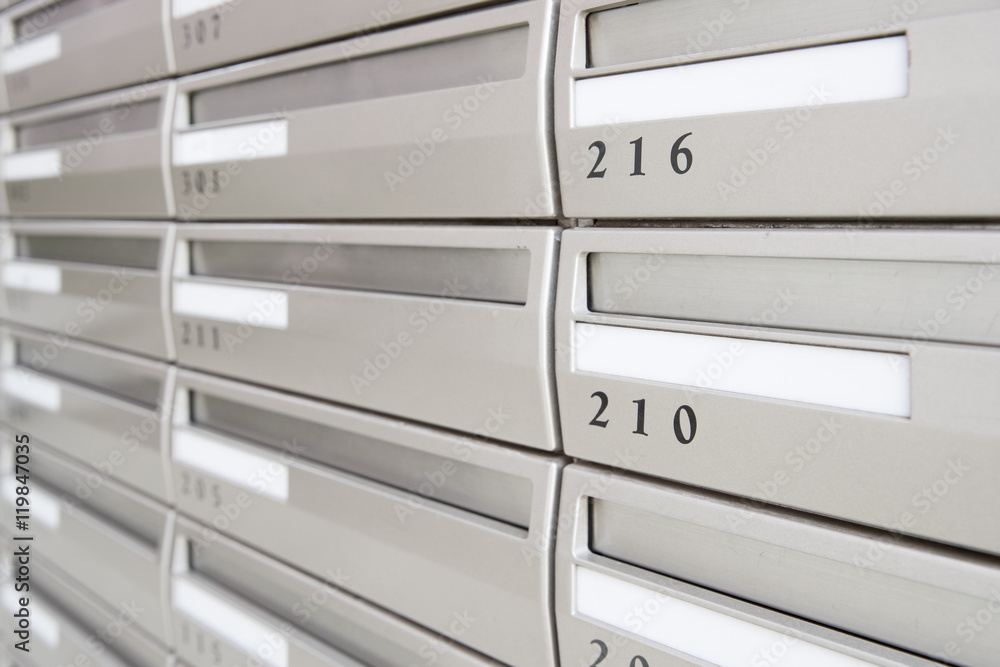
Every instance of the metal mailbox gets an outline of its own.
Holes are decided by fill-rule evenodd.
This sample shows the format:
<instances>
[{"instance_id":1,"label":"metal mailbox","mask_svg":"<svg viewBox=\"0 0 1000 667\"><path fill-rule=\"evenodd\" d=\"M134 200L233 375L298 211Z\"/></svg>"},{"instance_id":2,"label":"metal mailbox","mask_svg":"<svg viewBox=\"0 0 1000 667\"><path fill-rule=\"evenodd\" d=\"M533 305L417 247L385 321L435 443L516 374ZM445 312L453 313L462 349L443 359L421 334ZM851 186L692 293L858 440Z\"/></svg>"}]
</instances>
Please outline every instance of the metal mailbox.
<instances>
[{"instance_id":1,"label":"metal mailbox","mask_svg":"<svg viewBox=\"0 0 1000 667\"><path fill-rule=\"evenodd\" d=\"M477 11L373 35L361 58L344 52L351 43L335 43L181 79L178 86L171 170L180 219L322 219L553 218L557 213L546 127L546 107L555 4L552 0L533 0Z\"/></svg>"},{"instance_id":2,"label":"metal mailbox","mask_svg":"<svg viewBox=\"0 0 1000 667\"><path fill-rule=\"evenodd\" d=\"M166 42L164 0L38 0L23 3L0 17L3 53L2 66L5 87L11 108L22 109L89 94L157 80L171 76L173 68Z\"/></svg>"},{"instance_id":3,"label":"metal mailbox","mask_svg":"<svg viewBox=\"0 0 1000 667\"><path fill-rule=\"evenodd\" d=\"M168 649L134 628L134 619L145 610L127 602L114 609L106 607L78 584L55 569L35 550L30 563L30 612L31 633L28 653L17 652L23 656L30 656L29 664L39 666L86 664L107 667L170 667L173 663ZM11 555L20 543L3 535L3 543L7 548L3 560L5 578L10 575ZM2 593L4 607L13 613L19 604L14 588Z\"/></svg>"},{"instance_id":4,"label":"metal mailbox","mask_svg":"<svg viewBox=\"0 0 1000 667\"><path fill-rule=\"evenodd\" d=\"M169 295L174 239L173 226L165 223L121 223L40 221L15 223L6 233L0 226L0 247L3 251L2 286L5 293L3 308L13 322L153 357L171 359L174 355L169 322Z\"/></svg>"},{"instance_id":5,"label":"metal mailbox","mask_svg":"<svg viewBox=\"0 0 1000 667\"><path fill-rule=\"evenodd\" d=\"M173 197L165 170L169 152L167 143L170 114L173 108L173 83L158 83L102 94L14 114L1 126L2 174L11 214L15 216L135 219L173 217Z\"/></svg>"},{"instance_id":6,"label":"metal mailbox","mask_svg":"<svg viewBox=\"0 0 1000 667\"><path fill-rule=\"evenodd\" d=\"M574 464L564 470L556 561L556 612L562 664L588 664L606 657L606 665L764 665L860 667L864 665L958 665L977 667L993 664L1000 641L1000 630L978 626L975 614L1000 605L1000 568L996 559L899 536L756 504L687 487L614 473L610 469Z\"/></svg>"},{"instance_id":7,"label":"metal mailbox","mask_svg":"<svg viewBox=\"0 0 1000 667\"><path fill-rule=\"evenodd\" d=\"M842 218L868 224L892 219L995 216L1000 210L1000 192L993 186L989 159L1000 147L991 112L1000 98L1000 81L992 74L1000 64L1000 45L992 38L1000 23L1000 4L994 0L964 0L946 3L838 2L712 0L705 2L584 0L563 5L555 71L555 130L564 215L582 218Z\"/></svg>"},{"instance_id":8,"label":"metal mailbox","mask_svg":"<svg viewBox=\"0 0 1000 667\"><path fill-rule=\"evenodd\" d=\"M173 325L179 363L185 366L550 451L557 449L552 382L547 371L551 354L547 317L554 276L556 230L540 228L448 228L444 227L187 224L179 225L173 293Z\"/></svg>"},{"instance_id":9,"label":"metal mailbox","mask_svg":"<svg viewBox=\"0 0 1000 667\"><path fill-rule=\"evenodd\" d=\"M273 663L297 667L301 665L410 665L428 661L448 667L457 666L495 667L499 664L341 590L336 572L327 573L322 579L311 577L226 537L206 526L182 519L177 524L172 581L173 619L179 654L194 667L210 667L218 663L241 664L249 658L267 658Z\"/></svg>"},{"instance_id":10,"label":"metal mailbox","mask_svg":"<svg viewBox=\"0 0 1000 667\"><path fill-rule=\"evenodd\" d=\"M508 665L554 665L555 647L550 614L550 551L560 459L501 446L183 370L178 377L172 452L177 510L318 579L337 578L338 587L454 641Z\"/></svg>"},{"instance_id":11,"label":"metal mailbox","mask_svg":"<svg viewBox=\"0 0 1000 667\"><path fill-rule=\"evenodd\" d=\"M1000 527L995 520L1000 492L990 472L999 466L997 401L1000 396L1000 328L996 316L1000 295L1000 234L971 230L672 230L570 230L563 235L556 323L556 370L564 448L569 455L733 494L998 554Z\"/></svg>"},{"instance_id":12,"label":"metal mailbox","mask_svg":"<svg viewBox=\"0 0 1000 667\"><path fill-rule=\"evenodd\" d=\"M94 469L94 479L112 478L167 503L171 501L168 445L174 369L168 365L86 344L71 342L63 336L10 328L0 336L0 393L4 398L4 408L0 414L8 424L38 438L56 450Z\"/></svg>"},{"instance_id":13,"label":"metal mailbox","mask_svg":"<svg viewBox=\"0 0 1000 667\"><path fill-rule=\"evenodd\" d=\"M76 582L106 608L119 609L122 604L133 604L144 610L134 618L134 627L147 633L162 645L171 646L171 640L166 619L169 561L174 514L165 507L109 479L102 479L98 485L87 481L94 473L57 454L35 439L30 440L31 503L29 524L35 546L53 568ZM0 491L6 513L14 517L16 491L14 445L8 438L0 447L3 458L3 480Z\"/></svg>"}]
</instances>

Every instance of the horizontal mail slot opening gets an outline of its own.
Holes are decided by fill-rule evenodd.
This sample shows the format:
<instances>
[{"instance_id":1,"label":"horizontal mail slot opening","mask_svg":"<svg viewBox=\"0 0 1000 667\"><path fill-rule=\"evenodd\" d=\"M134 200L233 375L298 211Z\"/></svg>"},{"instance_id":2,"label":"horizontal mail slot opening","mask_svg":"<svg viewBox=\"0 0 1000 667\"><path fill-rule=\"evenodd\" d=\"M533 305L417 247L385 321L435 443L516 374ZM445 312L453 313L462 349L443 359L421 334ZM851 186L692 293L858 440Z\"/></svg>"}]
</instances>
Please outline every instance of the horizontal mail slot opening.
<instances>
[{"instance_id":1,"label":"horizontal mail slot opening","mask_svg":"<svg viewBox=\"0 0 1000 667\"><path fill-rule=\"evenodd\" d=\"M202 392L190 392L191 422L198 427L261 445L337 469L405 492L423 495L443 504L503 522L527 530L531 516L532 484L529 479L467 463L462 459L472 455L472 445L461 443L455 445L456 458L447 458L328 425L258 408ZM446 477L447 484L439 483Z\"/></svg>"},{"instance_id":2,"label":"horizontal mail slot opening","mask_svg":"<svg viewBox=\"0 0 1000 667\"><path fill-rule=\"evenodd\" d=\"M694 321L896 337L923 340L932 326L935 340L1000 344L1000 323L996 322L994 305L1000 297L1000 281L989 280L1000 271L1000 265L987 261L976 263L711 255L623 253L589 253L588 258L588 308L593 312ZM935 313L944 306L948 320L943 326Z\"/></svg>"},{"instance_id":3,"label":"horizontal mail slot opening","mask_svg":"<svg viewBox=\"0 0 1000 667\"><path fill-rule=\"evenodd\" d=\"M523 249L466 248L309 243L193 241L190 245L192 274L252 281L348 289L506 303L521 305L526 303L530 273L530 251Z\"/></svg>"},{"instance_id":4,"label":"horizontal mail slot opening","mask_svg":"<svg viewBox=\"0 0 1000 667\"><path fill-rule=\"evenodd\" d=\"M31 473L33 482L57 498L62 512L69 516L81 516L114 529L143 549L155 554L162 539L162 532L165 519L165 510L156 511L150 502L135 495L121 492L118 486L103 477L99 473L71 464L63 457L41 448L35 448L33 452ZM85 494L83 488L91 493L82 499L79 494ZM96 486L93 482L95 476L102 481Z\"/></svg>"},{"instance_id":5,"label":"horizontal mail slot opening","mask_svg":"<svg viewBox=\"0 0 1000 667\"><path fill-rule=\"evenodd\" d=\"M160 252L160 240L152 238L130 238L114 236L83 236L38 234L24 233L17 234L15 240L18 258L86 264L119 268L128 268L154 270L158 269Z\"/></svg>"},{"instance_id":6,"label":"horizontal mail slot opening","mask_svg":"<svg viewBox=\"0 0 1000 667\"><path fill-rule=\"evenodd\" d=\"M305 68L194 92L190 96L190 117L193 124L272 114L346 103L520 78L525 71L529 28L524 25L381 54Z\"/></svg>"},{"instance_id":7,"label":"horizontal mail slot opening","mask_svg":"<svg viewBox=\"0 0 1000 667\"><path fill-rule=\"evenodd\" d=\"M910 360L908 355L793 343L786 343L577 323L574 338L575 367L579 371L693 387L702 389L904 417L910 417ZM721 373L716 367L722 368L720 358L727 360Z\"/></svg>"},{"instance_id":8,"label":"horizontal mail slot opening","mask_svg":"<svg viewBox=\"0 0 1000 667\"><path fill-rule=\"evenodd\" d=\"M117 105L86 112L44 120L22 122L14 125L15 146L21 150L39 146L77 142L95 144L111 136L158 129L160 118L160 99L149 99L133 105L122 103Z\"/></svg>"},{"instance_id":9,"label":"horizontal mail slot opening","mask_svg":"<svg viewBox=\"0 0 1000 667\"><path fill-rule=\"evenodd\" d=\"M327 603L331 598L341 595L354 597L339 590L336 571L329 572L325 580L316 579L222 536L208 543L201 540L199 534L193 531L194 537L187 541L187 566L193 581L203 582L245 601L247 605L264 611L283 621L294 624L319 641L366 664L393 664L392 660L363 660L372 655L381 657L394 650L392 637L380 636L350 615L338 613L340 605ZM310 594L322 587L325 595L310 598Z\"/></svg>"},{"instance_id":10,"label":"horizontal mail slot opening","mask_svg":"<svg viewBox=\"0 0 1000 667\"><path fill-rule=\"evenodd\" d=\"M871 663L799 638L788 632L782 632L685 600L588 568L576 566L574 570L574 596L576 613L609 625L626 633L637 635L648 641L680 652L719 667L745 667L749 665L777 664L774 656L779 655L781 667L874 667ZM642 614L640 622L636 610L655 609L655 614ZM762 650L777 647L780 653L763 654Z\"/></svg>"},{"instance_id":11,"label":"horizontal mail slot opening","mask_svg":"<svg viewBox=\"0 0 1000 667\"><path fill-rule=\"evenodd\" d=\"M586 18L587 66L592 68L636 64L653 60L705 58L715 54L807 41L818 42L829 41L831 35L863 34L898 26L915 17L900 10L900 6L893 3L874 3L863 0L845 0L841 2L816 4L785 1L765 5L733 0L699 0L695 2L676 2L672 0L654 0L590 12ZM989 3L970 0L941 4L923 3L919 10L919 20L989 8Z\"/></svg>"},{"instance_id":12,"label":"horizontal mail slot opening","mask_svg":"<svg viewBox=\"0 0 1000 667\"><path fill-rule=\"evenodd\" d=\"M106 356L92 354L75 348L61 347L47 337L29 338L14 336L16 364L32 373L59 379L81 386L149 410L156 410L160 399L161 383L154 377L139 374L128 364Z\"/></svg>"},{"instance_id":13,"label":"horizontal mail slot opening","mask_svg":"<svg viewBox=\"0 0 1000 667\"><path fill-rule=\"evenodd\" d=\"M574 82L574 125L578 127L730 114L832 104L841 104L907 97L909 81L909 48L905 35L791 50L582 79Z\"/></svg>"},{"instance_id":14,"label":"horizontal mail slot opening","mask_svg":"<svg viewBox=\"0 0 1000 667\"><path fill-rule=\"evenodd\" d=\"M595 554L808 620L929 656L936 655L953 636L955 626L985 606L1000 590L1000 559L875 529L715 494L665 487L655 495L655 512L647 500L641 508L606 499L590 498L590 550ZM978 637L987 653L1000 645L1000 632L990 632ZM960 664L978 664L972 656L963 652L965 660Z\"/></svg>"},{"instance_id":15,"label":"horizontal mail slot opening","mask_svg":"<svg viewBox=\"0 0 1000 667\"><path fill-rule=\"evenodd\" d=\"M20 40L26 40L55 28L84 14L94 10L114 3L119 0L58 0L41 7L16 19L14 23L15 39Z\"/></svg>"}]
</instances>

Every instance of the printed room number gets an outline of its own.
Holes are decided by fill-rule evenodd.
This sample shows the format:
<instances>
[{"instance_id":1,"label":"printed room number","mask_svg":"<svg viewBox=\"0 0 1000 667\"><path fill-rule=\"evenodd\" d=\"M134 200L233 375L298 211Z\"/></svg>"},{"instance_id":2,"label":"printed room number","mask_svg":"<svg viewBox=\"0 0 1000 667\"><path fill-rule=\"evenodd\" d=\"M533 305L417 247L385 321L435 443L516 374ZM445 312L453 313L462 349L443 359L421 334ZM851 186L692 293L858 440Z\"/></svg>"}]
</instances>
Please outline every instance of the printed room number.
<instances>
[{"instance_id":1,"label":"printed room number","mask_svg":"<svg viewBox=\"0 0 1000 667\"><path fill-rule=\"evenodd\" d=\"M693 408L687 405L681 405L674 413L672 423L674 436L680 444L689 444L694 440L697 430L697 418ZM588 425L600 428L607 428L611 420L601 418L611 402L608 396L604 391L596 391L589 397L598 399L599 403L596 413ZM646 430L646 398L631 401L635 406L635 428L631 432L636 435L649 436Z\"/></svg>"},{"instance_id":2,"label":"printed room number","mask_svg":"<svg viewBox=\"0 0 1000 667\"><path fill-rule=\"evenodd\" d=\"M694 133L688 132L677 139L671 147L669 158L671 168L677 175L683 175L689 172L693 164L693 155L690 149L683 146L683 142ZM589 147L590 151L597 151L596 158L587 178L604 178L607 172L607 167L602 168L601 165L607 153L607 147L604 141L596 140ZM628 143L633 148L633 169L629 176L645 176L646 174L643 168L643 138L641 137Z\"/></svg>"}]
</instances>

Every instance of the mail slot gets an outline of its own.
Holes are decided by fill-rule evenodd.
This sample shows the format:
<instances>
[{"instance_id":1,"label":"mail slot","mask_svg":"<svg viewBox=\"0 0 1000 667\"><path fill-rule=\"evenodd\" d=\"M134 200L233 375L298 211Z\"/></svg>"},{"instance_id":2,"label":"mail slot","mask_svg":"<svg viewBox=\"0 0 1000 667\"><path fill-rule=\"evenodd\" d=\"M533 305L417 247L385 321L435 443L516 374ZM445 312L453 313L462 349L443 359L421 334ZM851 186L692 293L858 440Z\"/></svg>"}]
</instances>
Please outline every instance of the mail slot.
<instances>
[{"instance_id":1,"label":"mail slot","mask_svg":"<svg viewBox=\"0 0 1000 667\"><path fill-rule=\"evenodd\" d=\"M8 316L14 322L105 345L164 359L173 358L172 342L169 337L169 280L174 246L173 226L162 223L40 222L34 223L16 223L2 243L10 251L2 269L2 280Z\"/></svg>"},{"instance_id":2,"label":"mail slot","mask_svg":"<svg viewBox=\"0 0 1000 667\"><path fill-rule=\"evenodd\" d=\"M183 519L179 520L174 554L172 588L174 630L180 656L195 667L211 667L221 655L221 664L244 664L248 658L268 656L267 665L405 665L425 663L434 655L433 663L448 666L495 666L500 664L341 590L341 578L332 570L318 580L226 537L207 526Z\"/></svg>"},{"instance_id":3,"label":"mail slot","mask_svg":"<svg viewBox=\"0 0 1000 667\"><path fill-rule=\"evenodd\" d=\"M28 443L30 450L30 509L28 521L35 548L55 570L74 580L106 608L121 609L122 604L135 604L144 611L134 618L133 627L146 632L163 645L171 645L166 615L165 593L169 572L169 551L173 529L173 511L109 479L98 479L98 483L92 483L95 473L70 461L32 437ZM5 505L5 512L14 517L18 485L15 476L18 472L13 439L7 438L0 447L3 459L0 495Z\"/></svg>"},{"instance_id":4,"label":"mail slot","mask_svg":"<svg viewBox=\"0 0 1000 667\"><path fill-rule=\"evenodd\" d=\"M343 43L344 56L363 57L370 47L373 34L400 24L422 20L487 4L498 4L498 0L412 0L390 3L380 0L363 0L347 3L330 3L323 0L285 0L279 7L263 0L171 0L173 45L179 71L185 73L208 69L225 64L245 61L261 56L340 38L351 38Z\"/></svg>"},{"instance_id":5,"label":"mail slot","mask_svg":"<svg viewBox=\"0 0 1000 667\"><path fill-rule=\"evenodd\" d=\"M732 666L764 664L801 665L938 665L937 660L970 667L992 665L1000 645L1000 630L982 627L975 619L977 612L1000 608L1000 562L995 558L871 529L681 486L615 473L609 469L577 464L566 468L563 480L556 562L556 612L562 664L578 664L608 650L608 664L679 664Z\"/></svg>"},{"instance_id":6,"label":"mail slot","mask_svg":"<svg viewBox=\"0 0 1000 667\"><path fill-rule=\"evenodd\" d=\"M168 649L134 628L134 618L146 611L128 601L113 609L105 606L78 584L56 570L39 553L35 544L30 561L30 593L29 612L31 634L26 655L33 661L28 664L44 667L55 665L100 665L104 667L170 667ZM11 572L11 557L19 545L24 545L27 541L15 541L3 534L0 541L4 545L3 570L7 584L0 595L6 610L15 613L19 608L20 593L15 590L9 578Z\"/></svg>"},{"instance_id":7,"label":"mail slot","mask_svg":"<svg viewBox=\"0 0 1000 667\"><path fill-rule=\"evenodd\" d=\"M549 604L550 532L553 526L560 459L509 448L187 371L179 372L172 438L172 454L177 507L182 513L321 580L336 576L338 587L458 643L509 665L554 665L555 651Z\"/></svg>"},{"instance_id":8,"label":"mail slot","mask_svg":"<svg viewBox=\"0 0 1000 667\"><path fill-rule=\"evenodd\" d=\"M1000 291L1000 235L982 231L720 230L572 230L563 235L556 323L556 364L564 447L569 455L755 499L1000 554L1000 529L994 517L1000 494L988 471L998 466L996 405L1000 392L1000 328L995 317Z\"/></svg>"},{"instance_id":9,"label":"mail slot","mask_svg":"<svg viewBox=\"0 0 1000 667\"><path fill-rule=\"evenodd\" d=\"M546 450L556 450L553 389L546 371L551 352L546 319L554 269L555 230L540 228L476 228L283 225L179 225L173 297L173 325L179 363L189 367Z\"/></svg>"},{"instance_id":10,"label":"mail slot","mask_svg":"<svg viewBox=\"0 0 1000 667\"><path fill-rule=\"evenodd\" d=\"M483 10L372 35L362 57L350 53L352 39L183 79L179 82L173 141L172 171L178 214L182 220L207 219L552 218L556 211L546 132L546 95L554 9L552 0L532 0Z\"/></svg>"},{"instance_id":11,"label":"mail slot","mask_svg":"<svg viewBox=\"0 0 1000 667\"><path fill-rule=\"evenodd\" d=\"M44 441L54 449L95 469L87 480L89 486L105 478L112 478L165 502L172 499L169 469L168 443L174 369L165 364L81 343L74 343L61 336L12 328L1 338L3 417L8 424Z\"/></svg>"},{"instance_id":12,"label":"mail slot","mask_svg":"<svg viewBox=\"0 0 1000 667\"><path fill-rule=\"evenodd\" d=\"M162 83L145 85L10 115L2 133L2 172L11 213L16 216L44 216L142 219L173 217L173 197L164 174L164 161L169 152L165 137L172 108L173 84Z\"/></svg>"},{"instance_id":13,"label":"mail slot","mask_svg":"<svg viewBox=\"0 0 1000 667\"><path fill-rule=\"evenodd\" d=\"M992 110L1000 99L1000 82L992 74L1000 64L1000 47L992 37L1000 26L1000 4L992 0L965 0L947 3L797 2L790 0L760 3L727 0L687 3L658 0L627 4L605 0L585 0L563 7L555 71L555 128L564 215L585 218L711 218L839 217L866 224L909 217L995 216L1000 210L1000 192L992 184L988 156L1000 149L1000 139L992 129Z\"/></svg>"},{"instance_id":14,"label":"mail slot","mask_svg":"<svg viewBox=\"0 0 1000 667\"><path fill-rule=\"evenodd\" d=\"M163 0L41 0L24 3L3 15L0 24L4 37L2 66L6 90L11 108L20 109L168 77L173 73L167 52Z\"/></svg>"}]
</instances>

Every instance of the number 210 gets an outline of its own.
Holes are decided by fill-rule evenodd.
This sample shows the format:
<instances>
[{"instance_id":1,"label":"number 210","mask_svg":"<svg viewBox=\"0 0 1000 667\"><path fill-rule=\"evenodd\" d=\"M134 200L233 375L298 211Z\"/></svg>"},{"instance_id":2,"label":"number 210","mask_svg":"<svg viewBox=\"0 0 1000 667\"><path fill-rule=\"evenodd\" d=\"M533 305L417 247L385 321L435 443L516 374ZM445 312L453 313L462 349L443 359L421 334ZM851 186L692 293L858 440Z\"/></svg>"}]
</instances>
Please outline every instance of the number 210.
<instances>
[{"instance_id":1,"label":"number 210","mask_svg":"<svg viewBox=\"0 0 1000 667\"><path fill-rule=\"evenodd\" d=\"M678 442L682 444L689 444L694 440L697 430L697 419L694 411L689 405L682 405L675 412L673 418L673 433ZM606 429L610 420L606 419L600 419L610 403L606 392L597 391L592 394L590 398L596 398L600 401L600 405L595 415L588 425ZM636 406L636 428L632 433L637 435L646 436L650 435L645 431L646 399L645 398L632 401ZM682 415L686 418L688 432L686 435Z\"/></svg>"}]
</instances>

